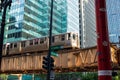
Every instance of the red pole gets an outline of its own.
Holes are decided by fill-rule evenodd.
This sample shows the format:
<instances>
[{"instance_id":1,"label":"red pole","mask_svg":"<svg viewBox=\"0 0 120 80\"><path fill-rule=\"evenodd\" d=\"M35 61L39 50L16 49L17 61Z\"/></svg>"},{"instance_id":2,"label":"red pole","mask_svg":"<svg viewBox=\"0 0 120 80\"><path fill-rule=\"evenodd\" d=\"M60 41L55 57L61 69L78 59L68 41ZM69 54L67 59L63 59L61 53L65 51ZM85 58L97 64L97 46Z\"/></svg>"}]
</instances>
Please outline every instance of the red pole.
<instances>
[{"instance_id":1,"label":"red pole","mask_svg":"<svg viewBox=\"0 0 120 80\"><path fill-rule=\"evenodd\" d=\"M98 61L98 80L112 80L112 75L111 64L110 59L111 61L110 52L110 46L109 41L108 30L107 17L106 4L106 0L96 0L95 4L96 8L96 21L97 37L97 45Z\"/></svg>"}]
</instances>

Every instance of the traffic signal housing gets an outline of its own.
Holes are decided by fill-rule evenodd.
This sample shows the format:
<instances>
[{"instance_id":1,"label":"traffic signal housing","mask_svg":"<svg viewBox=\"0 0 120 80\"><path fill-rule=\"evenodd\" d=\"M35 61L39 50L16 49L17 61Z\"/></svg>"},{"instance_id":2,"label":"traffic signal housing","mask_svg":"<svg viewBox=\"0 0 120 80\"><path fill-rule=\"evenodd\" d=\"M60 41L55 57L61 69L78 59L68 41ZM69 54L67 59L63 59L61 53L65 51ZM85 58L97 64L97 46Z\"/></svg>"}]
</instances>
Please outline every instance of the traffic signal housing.
<instances>
[{"instance_id":1,"label":"traffic signal housing","mask_svg":"<svg viewBox=\"0 0 120 80\"><path fill-rule=\"evenodd\" d=\"M50 58L51 60L50 64L51 62L50 67L51 68L49 69L54 70L54 60L51 56Z\"/></svg>"},{"instance_id":2,"label":"traffic signal housing","mask_svg":"<svg viewBox=\"0 0 120 80\"><path fill-rule=\"evenodd\" d=\"M43 63L42 68L46 70L48 70L49 69L49 65L50 63L50 70L54 70L54 60L51 56L50 59L50 61L48 57L43 57Z\"/></svg>"},{"instance_id":3,"label":"traffic signal housing","mask_svg":"<svg viewBox=\"0 0 120 80\"><path fill-rule=\"evenodd\" d=\"M48 57L43 57L43 61L42 64L43 62L42 68L46 70L48 70Z\"/></svg>"}]
</instances>

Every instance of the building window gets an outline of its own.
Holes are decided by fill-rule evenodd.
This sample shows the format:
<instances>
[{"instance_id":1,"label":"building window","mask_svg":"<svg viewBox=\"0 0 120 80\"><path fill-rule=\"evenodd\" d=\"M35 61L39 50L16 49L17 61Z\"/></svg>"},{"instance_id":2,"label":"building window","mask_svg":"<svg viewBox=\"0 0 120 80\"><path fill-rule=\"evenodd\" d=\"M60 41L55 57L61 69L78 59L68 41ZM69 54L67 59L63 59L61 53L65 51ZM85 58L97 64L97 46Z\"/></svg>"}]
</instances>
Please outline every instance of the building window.
<instances>
[{"instance_id":1,"label":"building window","mask_svg":"<svg viewBox=\"0 0 120 80\"><path fill-rule=\"evenodd\" d=\"M17 32L14 34L15 38L17 38L21 37L21 32Z\"/></svg>"},{"instance_id":2,"label":"building window","mask_svg":"<svg viewBox=\"0 0 120 80\"><path fill-rule=\"evenodd\" d=\"M15 25L10 25L8 28L8 30L15 29Z\"/></svg>"}]
</instances>

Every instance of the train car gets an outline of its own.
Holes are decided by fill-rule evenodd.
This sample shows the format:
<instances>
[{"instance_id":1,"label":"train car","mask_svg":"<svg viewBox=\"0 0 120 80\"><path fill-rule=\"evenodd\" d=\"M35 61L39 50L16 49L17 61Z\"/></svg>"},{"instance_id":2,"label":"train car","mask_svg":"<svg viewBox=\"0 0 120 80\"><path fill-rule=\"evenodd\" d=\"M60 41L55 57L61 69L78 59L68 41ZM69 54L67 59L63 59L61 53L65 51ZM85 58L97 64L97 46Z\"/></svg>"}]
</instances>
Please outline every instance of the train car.
<instances>
[{"instance_id":1,"label":"train car","mask_svg":"<svg viewBox=\"0 0 120 80\"><path fill-rule=\"evenodd\" d=\"M49 49L49 37L43 37L39 38L28 40L17 42L6 44L4 45L3 50L3 55L19 54L24 53L31 52L44 51ZM53 35L52 38L52 46L59 46L63 48L80 48L79 43L79 37L77 33L75 33L69 32L71 33L66 33L57 35Z\"/></svg>"},{"instance_id":2,"label":"train car","mask_svg":"<svg viewBox=\"0 0 120 80\"><path fill-rule=\"evenodd\" d=\"M19 50L20 43L19 42L15 42L13 43L8 43L3 46L3 50L2 55L4 55L15 54L20 51Z\"/></svg>"},{"instance_id":3,"label":"train car","mask_svg":"<svg viewBox=\"0 0 120 80\"><path fill-rule=\"evenodd\" d=\"M79 37L77 33L74 33L70 32L72 33L67 33L58 35L54 35L52 38L52 46L61 46L63 48L80 48L80 42L79 44L80 40L79 42Z\"/></svg>"},{"instance_id":4,"label":"train car","mask_svg":"<svg viewBox=\"0 0 120 80\"><path fill-rule=\"evenodd\" d=\"M3 50L3 55L6 55L17 54L30 52L41 51L48 50L48 45L49 47L48 39L49 41L48 37L41 37L43 38L39 38L28 40L17 42L6 44L4 45Z\"/></svg>"},{"instance_id":5,"label":"train car","mask_svg":"<svg viewBox=\"0 0 120 80\"><path fill-rule=\"evenodd\" d=\"M43 51L48 50L49 43L48 42L49 38L47 37L41 37L43 38L38 38L30 40L24 41L26 42L22 41L21 42L21 46L20 49L21 47L20 53L33 52L39 51Z\"/></svg>"}]
</instances>

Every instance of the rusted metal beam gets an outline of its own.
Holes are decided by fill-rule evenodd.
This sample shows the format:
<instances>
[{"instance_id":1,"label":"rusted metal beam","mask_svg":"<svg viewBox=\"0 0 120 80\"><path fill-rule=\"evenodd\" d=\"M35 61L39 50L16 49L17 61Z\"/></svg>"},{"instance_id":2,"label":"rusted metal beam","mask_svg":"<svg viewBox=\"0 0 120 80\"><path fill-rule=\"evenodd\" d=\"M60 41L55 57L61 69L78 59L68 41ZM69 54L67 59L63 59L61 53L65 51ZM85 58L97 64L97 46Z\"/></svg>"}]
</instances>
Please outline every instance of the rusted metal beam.
<instances>
[{"instance_id":1,"label":"rusted metal beam","mask_svg":"<svg viewBox=\"0 0 120 80\"><path fill-rule=\"evenodd\" d=\"M93 48L85 49L80 50L82 49L71 49L67 50L67 49L57 51L57 52L59 56L57 57L53 57L55 61L55 72L67 72L71 71L75 72L80 71L88 71L95 70L96 72L97 68L97 58L96 47ZM48 52L47 51L41 52L37 51L39 52L34 52L27 54L29 53L22 55L24 54L18 55L13 55L12 57L10 56L3 57L2 61L1 72L2 73L24 73L24 72L28 73L37 72L35 73L41 72L45 72L42 68L42 59L43 59L42 57L47 55ZM119 60L119 56L116 56L120 54L119 52L118 54L119 50L119 49L116 48L118 47L112 46L111 47L111 61L112 61L111 63L113 68L116 69L120 69L118 61L119 63L120 61L117 60Z\"/></svg>"}]
</instances>

